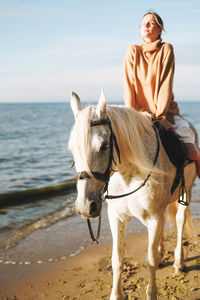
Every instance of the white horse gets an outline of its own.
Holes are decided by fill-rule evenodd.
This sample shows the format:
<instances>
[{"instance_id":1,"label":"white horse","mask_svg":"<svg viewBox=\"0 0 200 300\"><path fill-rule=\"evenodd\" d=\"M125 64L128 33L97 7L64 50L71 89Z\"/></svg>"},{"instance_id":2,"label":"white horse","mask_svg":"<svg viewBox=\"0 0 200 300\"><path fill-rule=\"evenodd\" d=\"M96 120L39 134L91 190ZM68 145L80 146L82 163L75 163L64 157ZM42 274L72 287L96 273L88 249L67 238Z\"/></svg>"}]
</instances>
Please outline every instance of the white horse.
<instances>
[{"instance_id":1,"label":"white horse","mask_svg":"<svg viewBox=\"0 0 200 300\"><path fill-rule=\"evenodd\" d=\"M138 112L133 109L122 106L108 106L102 92L97 107L89 106L82 110L80 99L76 94L72 92L71 105L76 120L71 132L69 143L74 159L77 173L77 188L78 192L75 206L78 213L85 219L95 218L101 214L102 200L105 191L112 195L125 194L135 190L135 193L116 199L108 199L108 216L113 239L112 263L113 273L113 285L110 300L124 299L123 291L121 285L121 275L123 267L124 250L125 242L124 242L126 227L132 216L137 218L148 228L148 247L147 262L149 269L149 280L146 292L148 299L156 299L156 283L155 274L157 266L161 262L163 249L162 240L164 221L164 215L168 204L178 200L179 186L171 196L171 187L176 173L176 169L168 158L152 125L151 117L148 113ZM183 268L182 235L187 207L179 204L176 216L177 230L177 245L175 251L175 259L174 266L176 273ZM190 200L192 186L196 177L196 167L194 162L187 165L184 170L186 189Z\"/></svg>"}]
</instances>

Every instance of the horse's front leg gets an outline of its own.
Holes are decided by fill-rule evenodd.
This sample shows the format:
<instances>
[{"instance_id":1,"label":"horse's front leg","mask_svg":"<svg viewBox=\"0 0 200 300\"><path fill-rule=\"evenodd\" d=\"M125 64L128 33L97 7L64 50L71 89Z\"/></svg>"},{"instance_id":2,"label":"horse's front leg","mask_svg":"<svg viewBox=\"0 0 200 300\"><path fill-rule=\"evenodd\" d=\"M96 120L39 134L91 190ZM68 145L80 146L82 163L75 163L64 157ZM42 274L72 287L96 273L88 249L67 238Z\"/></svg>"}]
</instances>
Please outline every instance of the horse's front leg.
<instances>
[{"instance_id":1,"label":"horse's front leg","mask_svg":"<svg viewBox=\"0 0 200 300\"><path fill-rule=\"evenodd\" d=\"M149 279L147 288L146 292L147 298L147 300L152 300L156 299L156 268L157 268L161 258L160 255L158 248L159 241L162 233L163 223L163 214L161 213L160 215L155 217L148 221L148 226L147 224L148 230L148 248L147 261L149 269Z\"/></svg>"},{"instance_id":2,"label":"horse's front leg","mask_svg":"<svg viewBox=\"0 0 200 300\"><path fill-rule=\"evenodd\" d=\"M128 221L127 219L127 222L121 222L118 217L113 214L113 212L112 208L108 205L108 214L110 226L112 234L113 241L112 260L113 278L113 282L112 291L110 296L110 300L123 300L124 298L123 292L121 284L121 276L123 268L123 264L125 248L125 234L126 228Z\"/></svg>"}]
</instances>

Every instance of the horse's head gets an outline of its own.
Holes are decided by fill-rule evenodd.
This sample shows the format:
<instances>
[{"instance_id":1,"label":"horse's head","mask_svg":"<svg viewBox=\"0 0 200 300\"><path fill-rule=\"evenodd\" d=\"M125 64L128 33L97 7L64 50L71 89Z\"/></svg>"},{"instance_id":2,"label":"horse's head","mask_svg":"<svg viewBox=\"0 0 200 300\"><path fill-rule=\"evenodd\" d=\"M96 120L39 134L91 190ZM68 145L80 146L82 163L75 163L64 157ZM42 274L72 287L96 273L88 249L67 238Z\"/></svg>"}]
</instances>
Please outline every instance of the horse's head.
<instances>
[{"instance_id":1,"label":"horse's head","mask_svg":"<svg viewBox=\"0 0 200 300\"><path fill-rule=\"evenodd\" d=\"M106 102L104 94L102 92L98 103L96 107L89 106L82 110L80 99L75 93L72 93L71 104L72 109L75 119L75 123L70 136L69 143L69 147L73 155L75 163L77 175L77 189L78 193L75 205L77 212L84 218L94 218L100 215L103 195L107 187L110 175L113 159L113 138L115 147L116 147L115 142L114 135L112 131L111 123L106 114Z\"/></svg>"}]
</instances>

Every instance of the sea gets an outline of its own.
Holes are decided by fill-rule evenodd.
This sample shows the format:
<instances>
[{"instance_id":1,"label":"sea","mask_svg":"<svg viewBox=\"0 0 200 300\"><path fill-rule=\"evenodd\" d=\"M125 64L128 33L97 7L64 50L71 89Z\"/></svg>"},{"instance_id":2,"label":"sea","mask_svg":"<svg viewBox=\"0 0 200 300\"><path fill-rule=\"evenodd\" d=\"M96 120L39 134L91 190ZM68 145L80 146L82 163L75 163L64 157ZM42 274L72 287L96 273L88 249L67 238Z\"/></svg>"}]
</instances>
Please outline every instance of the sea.
<instances>
[{"instance_id":1,"label":"sea","mask_svg":"<svg viewBox=\"0 0 200 300\"><path fill-rule=\"evenodd\" d=\"M48 228L62 220L77 223L80 217L77 217L74 207L74 203L76 196L75 175L75 171L72 166L73 160L72 154L68 149L68 140L70 132L74 122L74 118L69 103L1 103L0 106L0 252L3 252L14 247L31 233L43 228ZM179 105L183 117L192 122L200 135L200 102L180 102ZM193 218L200 218L200 180L197 178L193 190L191 209ZM84 106L89 105L84 102Z\"/></svg>"}]
</instances>

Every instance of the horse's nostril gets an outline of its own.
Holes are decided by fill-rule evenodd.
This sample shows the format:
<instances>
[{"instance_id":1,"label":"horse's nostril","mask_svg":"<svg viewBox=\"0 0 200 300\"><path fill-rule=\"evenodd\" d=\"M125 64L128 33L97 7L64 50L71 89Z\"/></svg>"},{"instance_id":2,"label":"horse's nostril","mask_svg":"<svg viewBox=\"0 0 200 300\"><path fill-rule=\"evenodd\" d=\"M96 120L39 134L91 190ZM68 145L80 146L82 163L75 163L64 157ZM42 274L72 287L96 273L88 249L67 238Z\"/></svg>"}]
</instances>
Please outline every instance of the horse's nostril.
<instances>
[{"instance_id":1,"label":"horse's nostril","mask_svg":"<svg viewBox=\"0 0 200 300\"><path fill-rule=\"evenodd\" d=\"M90 207L90 214L95 213L97 210L97 204L95 202L91 202Z\"/></svg>"}]
</instances>

